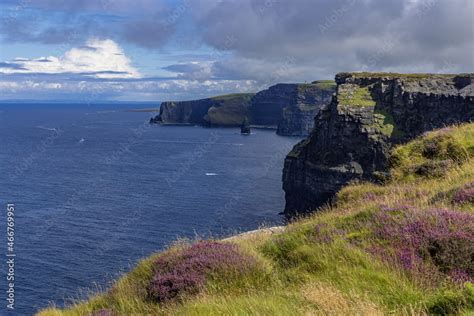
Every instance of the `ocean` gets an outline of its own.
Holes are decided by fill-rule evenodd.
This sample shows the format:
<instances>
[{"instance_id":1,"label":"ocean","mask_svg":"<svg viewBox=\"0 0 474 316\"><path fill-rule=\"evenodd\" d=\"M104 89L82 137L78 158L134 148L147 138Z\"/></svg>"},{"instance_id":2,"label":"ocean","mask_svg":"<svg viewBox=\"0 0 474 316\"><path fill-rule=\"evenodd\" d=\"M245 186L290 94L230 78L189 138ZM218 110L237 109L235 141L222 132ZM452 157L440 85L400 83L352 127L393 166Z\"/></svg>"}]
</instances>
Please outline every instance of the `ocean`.
<instances>
[{"instance_id":1,"label":"ocean","mask_svg":"<svg viewBox=\"0 0 474 316\"><path fill-rule=\"evenodd\" d=\"M7 254L14 254L14 314L29 315L51 304L62 306L99 289L106 289L112 280L132 267L140 259L160 250L178 238L220 237L238 232L256 229L262 225L279 225L283 220L279 213L284 209L284 193L280 187L284 157L299 138L277 136L273 130L253 130L252 135L241 135L238 128L206 128L194 126L160 126L147 124L153 113L124 111L131 108L151 107L147 105L108 104L96 105L66 104L0 104L0 196L2 200L0 224L0 249L2 257L0 290L0 315L7 313ZM7 244L7 204L14 205L14 242L11 246Z\"/></svg>"}]
</instances>

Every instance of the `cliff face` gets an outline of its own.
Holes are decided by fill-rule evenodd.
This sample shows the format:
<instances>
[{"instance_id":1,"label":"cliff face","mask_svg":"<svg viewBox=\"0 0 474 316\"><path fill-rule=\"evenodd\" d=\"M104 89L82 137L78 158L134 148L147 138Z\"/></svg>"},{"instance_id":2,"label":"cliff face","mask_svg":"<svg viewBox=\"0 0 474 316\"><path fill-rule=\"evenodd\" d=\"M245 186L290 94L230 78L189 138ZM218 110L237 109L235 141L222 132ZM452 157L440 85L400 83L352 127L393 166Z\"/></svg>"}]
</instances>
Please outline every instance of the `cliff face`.
<instances>
[{"instance_id":1,"label":"cliff face","mask_svg":"<svg viewBox=\"0 0 474 316\"><path fill-rule=\"evenodd\" d=\"M215 104L211 99L203 99L201 100L188 101L174 102L162 102L159 115L154 118L154 122L158 122L172 124L203 124L204 122L203 118L207 113L209 109Z\"/></svg>"},{"instance_id":2,"label":"cliff face","mask_svg":"<svg viewBox=\"0 0 474 316\"><path fill-rule=\"evenodd\" d=\"M314 117L322 107L330 102L332 94L335 90L335 83L331 81L317 81L310 84L278 84L256 94L232 94L192 101L170 102L162 102L159 115L151 119L150 123L177 124L197 124L207 126L240 126L245 118L249 117L250 124L275 127L279 135L302 136L308 135L314 125Z\"/></svg>"},{"instance_id":3,"label":"cliff face","mask_svg":"<svg viewBox=\"0 0 474 316\"><path fill-rule=\"evenodd\" d=\"M277 133L281 135L290 135L297 136L308 135L314 124L314 117L319 111L321 107L329 103L335 88L334 82L330 81L320 81L310 84L278 84L271 87L256 94L253 98L249 110L252 124L272 126L277 126Z\"/></svg>"},{"instance_id":4,"label":"cliff face","mask_svg":"<svg viewBox=\"0 0 474 316\"><path fill-rule=\"evenodd\" d=\"M152 123L177 124L198 124L208 126L239 126L246 116L251 97L255 94L247 93L242 94L232 94L197 100L190 101L170 102L162 102L160 109L160 114L150 121Z\"/></svg>"},{"instance_id":5,"label":"cliff face","mask_svg":"<svg viewBox=\"0 0 474 316\"><path fill-rule=\"evenodd\" d=\"M309 137L295 146L285 160L283 175L283 187L286 198L285 214L290 217L313 210L329 200L342 186L355 179L372 180L384 175L387 165L388 154L393 145L413 138L427 131L457 122L465 122L474 120L474 74L460 75L412 75L357 73L343 73L336 75L337 91L330 104L319 113L315 120L315 128Z\"/></svg>"},{"instance_id":6,"label":"cliff face","mask_svg":"<svg viewBox=\"0 0 474 316\"><path fill-rule=\"evenodd\" d=\"M204 117L205 125L208 126L240 126L243 120L247 117L248 109L251 98L256 94L250 93L244 94L233 94L210 98L218 104L211 106Z\"/></svg>"}]
</instances>

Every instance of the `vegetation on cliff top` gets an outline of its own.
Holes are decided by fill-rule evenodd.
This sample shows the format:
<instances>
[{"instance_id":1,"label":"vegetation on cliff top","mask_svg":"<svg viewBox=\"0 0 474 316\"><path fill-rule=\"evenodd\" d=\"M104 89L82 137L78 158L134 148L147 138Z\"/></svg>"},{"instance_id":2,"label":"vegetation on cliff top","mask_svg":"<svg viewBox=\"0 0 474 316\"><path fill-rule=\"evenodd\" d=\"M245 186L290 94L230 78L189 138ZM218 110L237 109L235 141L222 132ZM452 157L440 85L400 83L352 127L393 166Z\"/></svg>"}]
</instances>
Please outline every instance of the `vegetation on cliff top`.
<instances>
[{"instance_id":1,"label":"vegetation on cliff top","mask_svg":"<svg viewBox=\"0 0 474 316\"><path fill-rule=\"evenodd\" d=\"M247 113L247 107L249 106L251 98L256 94L253 93L236 93L232 94L229 94L212 97L210 99L218 102L218 105L211 107L208 111L207 115L204 116L204 120L211 126L239 126L245 117Z\"/></svg>"},{"instance_id":2,"label":"vegetation on cliff top","mask_svg":"<svg viewBox=\"0 0 474 316\"><path fill-rule=\"evenodd\" d=\"M381 72L353 72L349 73L344 73L351 76L355 78L381 78L398 79L396 78L405 79L412 79L416 80L429 78L434 79L438 78L439 79L453 78L460 75L458 74L445 74L423 73L413 73L409 74L403 73Z\"/></svg>"},{"instance_id":3,"label":"vegetation on cliff top","mask_svg":"<svg viewBox=\"0 0 474 316\"><path fill-rule=\"evenodd\" d=\"M368 87L355 87L352 89L346 89L344 90L340 89L337 96L338 98L339 104L346 106L353 106L366 107L375 106L376 104L371 95Z\"/></svg>"},{"instance_id":4,"label":"vegetation on cliff top","mask_svg":"<svg viewBox=\"0 0 474 316\"><path fill-rule=\"evenodd\" d=\"M310 83L314 85L318 88L322 90L335 90L336 86L336 84L334 80L317 80Z\"/></svg>"},{"instance_id":5,"label":"vegetation on cliff top","mask_svg":"<svg viewBox=\"0 0 474 316\"><path fill-rule=\"evenodd\" d=\"M254 93L232 93L230 94L220 95L212 97L210 97L210 99L219 100L227 100L236 98L240 98L244 99L248 101L252 97L256 94Z\"/></svg>"},{"instance_id":6,"label":"vegetation on cliff top","mask_svg":"<svg viewBox=\"0 0 474 316\"><path fill-rule=\"evenodd\" d=\"M354 183L342 189L337 195L334 205L320 209L318 213L290 224L282 233L271 234L265 231L223 241L198 241L190 244L182 242L139 263L137 267L117 281L109 291L92 296L88 301L79 303L63 310L52 308L42 311L40 315L71 315L171 314L175 315L238 314L279 315L300 314L333 315L356 314L362 315L449 314L473 315L474 305L474 124L464 124L427 133L407 144L394 148L390 160L390 177L384 184Z\"/></svg>"}]
</instances>

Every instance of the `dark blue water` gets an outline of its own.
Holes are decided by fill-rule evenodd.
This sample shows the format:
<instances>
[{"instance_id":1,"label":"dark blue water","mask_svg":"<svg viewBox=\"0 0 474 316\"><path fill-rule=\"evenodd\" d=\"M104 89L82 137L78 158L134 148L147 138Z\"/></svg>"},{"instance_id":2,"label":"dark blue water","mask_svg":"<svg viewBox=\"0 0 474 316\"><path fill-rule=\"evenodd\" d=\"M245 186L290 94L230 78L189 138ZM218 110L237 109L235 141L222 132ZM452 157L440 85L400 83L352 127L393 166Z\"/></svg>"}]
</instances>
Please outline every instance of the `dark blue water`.
<instances>
[{"instance_id":1,"label":"dark blue water","mask_svg":"<svg viewBox=\"0 0 474 316\"><path fill-rule=\"evenodd\" d=\"M277 224L282 221L278 214L283 208L284 198L281 186L281 173L284 156L299 139L276 136L273 131L257 130L251 136L241 136L238 129L207 129L199 127L164 127L147 125L150 113L123 112L125 105L2 105L0 107L0 189L1 207L0 230L1 268L0 315L6 314L6 203L15 203L15 314L29 315L51 303L61 305L97 284L106 287L113 277L128 270L138 260L163 247L178 237L216 236L258 228L262 224Z\"/></svg>"}]
</instances>

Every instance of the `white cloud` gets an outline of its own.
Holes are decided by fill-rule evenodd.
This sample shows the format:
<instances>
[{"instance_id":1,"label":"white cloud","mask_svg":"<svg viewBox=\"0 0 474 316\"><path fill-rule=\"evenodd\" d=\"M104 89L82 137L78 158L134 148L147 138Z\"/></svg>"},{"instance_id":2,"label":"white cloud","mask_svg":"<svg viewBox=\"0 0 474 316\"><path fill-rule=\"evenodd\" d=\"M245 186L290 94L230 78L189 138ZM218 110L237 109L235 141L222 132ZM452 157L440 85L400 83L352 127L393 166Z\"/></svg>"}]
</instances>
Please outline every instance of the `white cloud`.
<instances>
[{"instance_id":1,"label":"white cloud","mask_svg":"<svg viewBox=\"0 0 474 316\"><path fill-rule=\"evenodd\" d=\"M126 100L143 101L186 100L201 98L235 92L255 92L257 82L250 80L192 80L178 79L162 81L142 80L127 80L125 85L123 81L105 80L87 80L83 81L67 80L59 82L60 78L55 77L42 80L32 80L28 79L9 81L0 79L0 99L17 99L20 94L24 99L47 100L53 99L58 100L69 100L82 101L86 103L107 100Z\"/></svg>"},{"instance_id":2,"label":"white cloud","mask_svg":"<svg viewBox=\"0 0 474 316\"><path fill-rule=\"evenodd\" d=\"M132 66L130 61L125 55L122 48L112 40L108 39L104 40L94 39L90 39L85 46L70 49L61 57L52 56L29 59L19 57L14 59L11 63L5 63L4 67L0 68L0 73L8 74L19 73L25 74L32 73L53 74L70 73L81 74L83 73L96 78L104 78L108 79L123 78L140 78L141 74Z\"/></svg>"}]
</instances>

